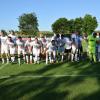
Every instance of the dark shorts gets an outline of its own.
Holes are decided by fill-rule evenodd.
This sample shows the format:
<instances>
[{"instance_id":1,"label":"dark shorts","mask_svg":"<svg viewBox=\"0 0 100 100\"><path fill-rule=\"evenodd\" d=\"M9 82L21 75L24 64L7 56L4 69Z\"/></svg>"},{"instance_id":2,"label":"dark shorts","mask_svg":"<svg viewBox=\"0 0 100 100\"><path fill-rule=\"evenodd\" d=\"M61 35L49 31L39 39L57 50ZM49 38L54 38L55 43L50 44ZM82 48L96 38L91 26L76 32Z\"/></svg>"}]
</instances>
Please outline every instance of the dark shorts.
<instances>
[{"instance_id":1,"label":"dark shorts","mask_svg":"<svg viewBox=\"0 0 100 100\"><path fill-rule=\"evenodd\" d=\"M71 53L71 49L65 49L65 53Z\"/></svg>"},{"instance_id":2,"label":"dark shorts","mask_svg":"<svg viewBox=\"0 0 100 100\"><path fill-rule=\"evenodd\" d=\"M78 48L78 52L83 52L83 50L82 46Z\"/></svg>"}]
</instances>

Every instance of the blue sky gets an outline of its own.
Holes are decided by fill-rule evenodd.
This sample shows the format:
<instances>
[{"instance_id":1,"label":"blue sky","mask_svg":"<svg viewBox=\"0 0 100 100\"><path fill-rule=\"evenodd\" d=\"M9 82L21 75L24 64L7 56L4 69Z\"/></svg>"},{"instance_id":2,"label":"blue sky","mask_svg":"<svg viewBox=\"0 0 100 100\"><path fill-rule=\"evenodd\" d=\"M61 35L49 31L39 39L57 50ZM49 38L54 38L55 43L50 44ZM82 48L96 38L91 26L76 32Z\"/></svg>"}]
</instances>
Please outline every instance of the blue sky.
<instances>
[{"instance_id":1,"label":"blue sky","mask_svg":"<svg viewBox=\"0 0 100 100\"><path fill-rule=\"evenodd\" d=\"M100 0L0 0L0 29L4 29L8 30L11 29L18 30L18 20L17 18L24 13L26 13L35 12L38 18L39 28L39 29L43 31L44 30L51 30L51 26L54 21L61 17L65 17L69 19L75 18L78 17L82 17L86 14L90 14L97 17L97 19L99 23L100 24L100 7ZM100 25L99 25L98 29L100 30Z\"/></svg>"}]
</instances>

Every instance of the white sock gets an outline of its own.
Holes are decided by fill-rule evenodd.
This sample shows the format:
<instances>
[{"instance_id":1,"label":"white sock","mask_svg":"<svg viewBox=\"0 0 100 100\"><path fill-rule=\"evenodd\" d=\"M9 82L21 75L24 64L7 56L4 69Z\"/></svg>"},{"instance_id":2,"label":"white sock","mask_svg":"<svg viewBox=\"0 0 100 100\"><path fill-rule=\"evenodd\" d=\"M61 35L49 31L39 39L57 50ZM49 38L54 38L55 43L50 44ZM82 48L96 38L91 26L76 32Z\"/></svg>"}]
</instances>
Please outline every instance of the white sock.
<instances>
[{"instance_id":1,"label":"white sock","mask_svg":"<svg viewBox=\"0 0 100 100\"><path fill-rule=\"evenodd\" d=\"M62 55L62 62L64 58L64 55Z\"/></svg>"},{"instance_id":2,"label":"white sock","mask_svg":"<svg viewBox=\"0 0 100 100\"><path fill-rule=\"evenodd\" d=\"M29 62L29 58L27 54L26 57L26 61Z\"/></svg>"},{"instance_id":3,"label":"white sock","mask_svg":"<svg viewBox=\"0 0 100 100\"><path fill-rule=\"evenodd\" d=\"M15 57L13 57L13 61L15 61Z\"/></svg>"},{"instance_id":4,"label":"white sock","mask_svg":"<svg viewBox=\"0 0 100 100\"><path fill-rule=\"evenodd\" d=\"M71 54L71 61L75 60L72 58L74 58L74 54Z\"/></svg>"},{"instance_id":5,"label":"white sock","mask_svg":"<svg viewBox=\"0 0 100 100\"><path fill-rule=\"evenodd\" d=\"M9 58L7 58L7 63L9 63Z\"/></svg>"},{"instance_id":6,"label":"white sock","mask_svg":"<svg viewBox=\"0 0 100 100\"><path fill-rule=\"evenodd\" d=\"M40 57L38 55L37 60L38 64L39 63Z\"/></svg>"},{"instance_id":7,"label":"white sock","mask_svg":"<svg viewBox=\"0 0 100 100\"><path fill-rule=\"evenodd\" d=\"M51 59L51 62L54 62L54 59Z\"/></svg>"},{"instance_id":8,"label":"white sock","mask_svg":"<svg viewBox=\"0 0 100 100\"><path fill-rule=\"evenodd\" d=\"M51 56L49 56L50 64L52 61Z\"/></svg>"},{"instance_id":9,"label":"white sock","mask_svg":"<svg viewBox=\"0 0 100 100\"><path fill-rule=\"evenodd\" d=\"M38 59L37 63L39 64L40 62Z\"/></svg>"},{"instance_id":10,"label":"white sock","mask_svg":"<svg viewBox=\"0 0 100 100\"><path fill-rule=\"evenodd\" d=\"M51 53L49 53L49 58L50 64L52 62Z\"/></svg>"},{"instance_id":11,"label":"white sock","mask_svg":"<svg viewBox=\"0 0 100 100\"><path fill-rule=\"evenodd\" d=\"M46 64L48 64L48 53L46 56Z\"/></svg>"},{"instance_id":12,"label":"white sock","mask_svg":"<svg viewBox=\"0 0 100 100\"><path fill-rule=\"evenodd\" d=\"M4 64L5 60L4 62L4 58L2 58L2 64Z\"/></svg>"},{"instance_id":13,"label":"white sock","mask_svg":"<svg viewBox=\"0 0 100 100\"><path fill-rule=\"evenodd\" d=\"M35 61L38 61L38 57L37 54L35 59L37 60Z\"/></svg>"},{"instance_id":14,"label":"white sock","mask_svg":"<svg viewBox=\"0 0 100 100\"><path fill-rule=\"evenodd\" d=\"M54 61L56 61L56 56L54 56Z\"/></svg>"},{"instance_id":15,"label":"white sock","mask_svg":"<svg viewBox=\"0 0 100 100\"><path fill-rule=\"evenodd\" d=\"M32 55L30 55L30 62L32 62Z\"/></svg>"},{"instance_id":16,"label":"white sock","mask_svg":"<svg viewBox=\"0 0 100 100\"><path fill-rule=\"evenodd\" d=\"M79 60L78 59L77 54L75 54L75 61Z\"/></svg>"},{"instance_id":17,"label":"white sock","mask_svg":"<svg viewBox=\"0 0 100 100\"><path fill-rule=\"evenodd\" d=\"M15 57L11 57L11 61L14 62L15 61Z\"/></svg>"},{"instance_id":18,"label":"white sock","mask_svg":"<svg viewBox=\"0 0 100 100\"><path fill-rule=\"evenodd\" d=\"M18 58L18 62L20 65L20 58Z\"/></svg>"},{"instance_id":19,"label":"white sock","mask_svg":"<svg viewBox=\"0 0 100 100\"><path fill-rule=\"evenodd\" d=\"M23 56L24 62L25 60L25 56Z\"/></svg>"},{"instance_id":20,"label":"white sock","mask_svg":"<svg viewBox=\"0 0 100 100\"><path fill-rule=\"evenodd\" d=\"M35 55L34 59L34 63L36 63L37 59Z\"/></svg>"}]
</instances>

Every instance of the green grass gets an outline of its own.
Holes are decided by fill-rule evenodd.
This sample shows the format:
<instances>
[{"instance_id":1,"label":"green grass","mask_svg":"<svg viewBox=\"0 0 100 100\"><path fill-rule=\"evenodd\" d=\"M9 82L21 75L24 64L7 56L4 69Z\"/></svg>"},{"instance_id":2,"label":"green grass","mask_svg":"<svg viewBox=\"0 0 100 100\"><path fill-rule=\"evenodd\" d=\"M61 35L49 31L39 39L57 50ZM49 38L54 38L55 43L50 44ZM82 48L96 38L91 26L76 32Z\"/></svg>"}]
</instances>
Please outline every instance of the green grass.
<instances>
[{"instance_id":1,"label":"green grass","mask_svg":"<svg viewBox=\"0 0 100 100\"><path fill-rule=\"evenodd\" d=\"M1 69L0 70L0 77L5 76L9 76L11 77L1 78L0 81L0 100L99 100L100 96L100 63L94 64L92 64L92 65L87 62L79 62L81 63L76 62L72 63L71 62L69 62L64 63L59 63L50 65L46 65L43 63L42 63L38 65L30 64L31 65L23 64L20 66L17 65L19 64L9 64L4 67ZM68 75L70 76L62 77L54 77L56 75ZM47 76L45 77L30 77L32 76ZM31 76L29 77L18 77L20 76ZM0 67L2 67L2 64L0 64ZM87 75L85 76L79 76L81 75ZM52 77L50 77L48 76L52 76Z\"/></svg>"}]
</instances>

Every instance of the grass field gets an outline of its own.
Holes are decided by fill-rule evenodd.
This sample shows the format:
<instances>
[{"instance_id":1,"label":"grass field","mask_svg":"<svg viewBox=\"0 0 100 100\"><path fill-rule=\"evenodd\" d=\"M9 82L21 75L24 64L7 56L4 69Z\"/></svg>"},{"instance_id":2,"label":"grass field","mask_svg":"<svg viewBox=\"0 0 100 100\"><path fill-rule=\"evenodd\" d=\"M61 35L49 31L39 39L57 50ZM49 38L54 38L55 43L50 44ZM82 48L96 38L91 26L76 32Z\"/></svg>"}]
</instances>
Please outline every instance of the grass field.
<instances>
[{"instance_id":1,"label":"grass field","mask_svg":"<svg viewBox=\"0 0 100 100\"><path fill-rule=\"evenodd\" d=\"M100 63L94 64L92 64L92 65L87 62L76 62L70 63L72 62L66 63L59 63L50 65L46 65L43 63L42 63L38 65L30 64L31 65L23 64L20 66L17 65L19 64L3 64L5 65L0 64L0 100L100 100Z\"/></svg>"}]
</instances>

